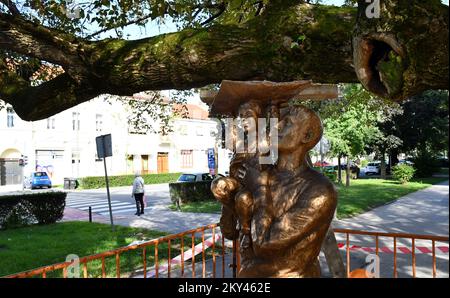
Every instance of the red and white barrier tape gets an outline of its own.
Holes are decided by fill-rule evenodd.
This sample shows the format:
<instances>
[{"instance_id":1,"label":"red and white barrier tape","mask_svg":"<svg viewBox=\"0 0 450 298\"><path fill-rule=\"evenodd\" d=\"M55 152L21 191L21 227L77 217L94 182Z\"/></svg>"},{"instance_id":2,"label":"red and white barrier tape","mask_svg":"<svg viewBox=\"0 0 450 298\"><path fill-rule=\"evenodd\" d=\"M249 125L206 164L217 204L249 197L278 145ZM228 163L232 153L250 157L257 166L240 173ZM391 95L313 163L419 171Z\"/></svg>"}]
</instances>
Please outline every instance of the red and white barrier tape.
<instances>
[{"instance_id":1,"label":"red and white barrier tape","mask_svg":"<svg viewBox=\"0 0 450 298\"><path fill-rule=\"evenodd\" d=\"M355 245L351 245L349 248L350 251L362 251L370 253L376 253L376 247L364 247ZM424 246L415 246L415 254L432 254L432 250L428 247ZM435 246L435 254L449 254L449 246ZM412 254L412 249L408 247L402 246L397 246L397 253L406 254ZM393 247L379 247L379 252L386 253L394 253ZM341 249L346 249L346 245L343 243L338 243L338 247Z\"/></svg>"}]
</instances>

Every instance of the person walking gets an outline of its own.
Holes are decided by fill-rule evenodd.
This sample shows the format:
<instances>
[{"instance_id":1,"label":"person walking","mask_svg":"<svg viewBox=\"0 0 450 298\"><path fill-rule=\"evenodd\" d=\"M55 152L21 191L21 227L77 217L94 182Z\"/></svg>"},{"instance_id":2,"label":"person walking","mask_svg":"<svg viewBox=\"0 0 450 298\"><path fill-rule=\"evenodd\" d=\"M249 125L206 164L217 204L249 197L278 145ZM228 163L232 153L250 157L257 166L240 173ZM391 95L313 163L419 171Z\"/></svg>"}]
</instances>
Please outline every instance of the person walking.
<instances>
[{"instance_id":1,"label":"person walking","mask_svg":"<svg viewBox=\"0 0 450 298\"><path fill-rule=\"evenodd\" d=\"M137 211L135 215L139 216L144 213L144 201L145 187L143 178L141 177L139 173L136 173L135 176L134 183L133 181L132 196L135 198Z\"/></svg>"}]
</instances>

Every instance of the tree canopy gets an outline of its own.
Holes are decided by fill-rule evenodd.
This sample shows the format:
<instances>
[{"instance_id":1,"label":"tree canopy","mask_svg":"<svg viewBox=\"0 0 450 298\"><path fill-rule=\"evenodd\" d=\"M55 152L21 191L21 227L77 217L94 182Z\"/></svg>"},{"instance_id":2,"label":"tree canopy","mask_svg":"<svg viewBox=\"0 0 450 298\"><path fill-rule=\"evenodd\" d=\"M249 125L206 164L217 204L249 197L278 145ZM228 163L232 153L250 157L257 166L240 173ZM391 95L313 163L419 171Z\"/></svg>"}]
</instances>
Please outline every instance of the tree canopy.
<instances>
[{"instance_id":1,"label":"tree canopy","mask_svg":"<svg viewBox=\"0 0 450 298\"><path fill-rule=\"evenodd\" d=\"M308 79L323 83L346 83L361 82L367 90L379 96L395 100L401 100L429 89L446 89L448 85L448 7L437 0L381 0L380 18L369 18L367 14L370 3L360 0L356 8L353 1L342 7L323 5L319 1L277 0L246 1L242 0L211 0L207 1L189 0L172 1L164 0L99 0L80 2L76 7L67 4L73 1L53 0L0 0L0 98L12 105L19 116L26 121L43 119L102 94L129 95L142 91L172 89L180 90L201 87L225 80L260 80L285 81ZM163 22L169 18L179 25L177 32L134 40L127 39L124 28L131 25L144 26L152 21ZM50 70L45 76L43 69Z\"/></svg>"}]
</instances>

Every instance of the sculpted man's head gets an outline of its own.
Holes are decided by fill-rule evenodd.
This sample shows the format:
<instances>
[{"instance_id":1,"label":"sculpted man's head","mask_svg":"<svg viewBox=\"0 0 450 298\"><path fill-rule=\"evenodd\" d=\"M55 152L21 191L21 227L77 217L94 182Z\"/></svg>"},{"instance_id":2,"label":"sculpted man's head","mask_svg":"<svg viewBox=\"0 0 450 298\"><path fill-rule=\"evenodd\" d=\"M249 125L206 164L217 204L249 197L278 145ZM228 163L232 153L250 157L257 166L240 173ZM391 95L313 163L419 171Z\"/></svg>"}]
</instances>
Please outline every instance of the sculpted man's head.
<instances>
[{"instance_id":1,"label":"sculpted man's head","mask_svg":"<svg viewBox=\"0 0 450 298\"><path fill-rule=\"evenodd\" d=\"M239 117L244 118L252 118L256 119L262 116L262 108L261 104L256 101L252 100L249 101L244 103L239 107L238 113Z\"/></svg>"},{"instance_id":2,"label":"sculpted man's head","mask_svg":"<svg viewBox=\"0 0 450 298\"><path fill-rule=\"evenodd\" d=\"M279 124L278 139L279 137L278 149L280 153L285 152L292 152L301 150L302 152L306 152L312 149L321 139L323 132L323 128L321 120L317 114L309 108L302 106L292 106L282 111Z\"/></svg>"}]
</instances>

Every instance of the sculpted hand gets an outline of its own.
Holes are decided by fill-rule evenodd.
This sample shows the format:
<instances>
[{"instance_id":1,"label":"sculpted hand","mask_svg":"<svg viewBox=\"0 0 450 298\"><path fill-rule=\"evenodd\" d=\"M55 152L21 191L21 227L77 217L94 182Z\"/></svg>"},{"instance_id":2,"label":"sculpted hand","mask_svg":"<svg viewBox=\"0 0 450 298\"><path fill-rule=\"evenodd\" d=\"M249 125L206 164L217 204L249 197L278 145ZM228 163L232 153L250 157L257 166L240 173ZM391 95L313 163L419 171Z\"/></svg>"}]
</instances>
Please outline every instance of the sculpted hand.
<instances>
[{"instance_id":1,"label":"sculpted hand","mask_svg":"<svg viewBox=\"0 0 450 298\"><path fill-rule=\"evenodd\" d=\"M212 181L211 186L211 190L215 198L220 202L225 205L230 206L234 206L234 195L239 187L239 182L235 179L231 177L221 177Z\"/></svg>"}]
</instances>

